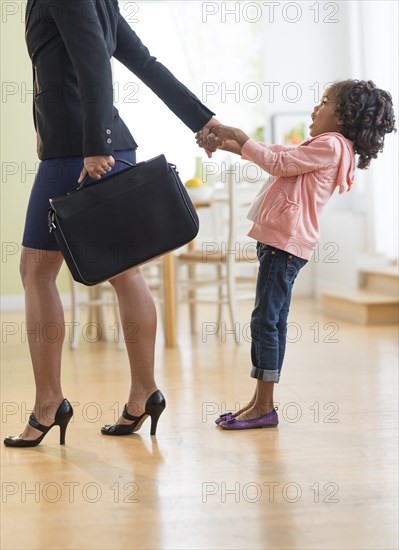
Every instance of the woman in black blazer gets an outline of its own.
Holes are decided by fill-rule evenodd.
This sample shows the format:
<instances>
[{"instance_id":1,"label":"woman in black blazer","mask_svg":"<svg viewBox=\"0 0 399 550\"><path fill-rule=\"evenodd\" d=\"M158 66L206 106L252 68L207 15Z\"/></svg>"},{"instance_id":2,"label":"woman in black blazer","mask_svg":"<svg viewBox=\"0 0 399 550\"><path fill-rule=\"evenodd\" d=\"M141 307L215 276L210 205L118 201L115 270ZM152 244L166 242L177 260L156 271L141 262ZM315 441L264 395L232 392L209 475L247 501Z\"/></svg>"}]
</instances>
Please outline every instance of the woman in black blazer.
<instances>
[{"instance_id":1,"label":"woman in black blazer","mask_svg":"<svg viewBox=\"0 0 399 550\"><path fill-rule=\"evenodd\" d=\"M64 316L56 281L63 259L53 235L49 233L47 225L48 198L71 191L86 176L94 182L108 172L117 171L124 167L114 161L114 156L135 162L136 142L114 106L110 59L113 55L150 87L169 108L195 133L218 123L209 109L152 56L121 15L117 0L28 0L26 14L26 41L33 68L34 82L33 116L37 137L37 151L40 162L29 201L22 245L21 274L26 296L26 325L36 387L34 410L24 431L19 437L8 437L3 441L7 446L22 447L37 445L52 426L60 426L60 443L64 443L66 427L73 414L72 406L62 393L60 377L62 347L65 334ZM138 430L147 416L151 416L151 434L155 434L158 419L165 407L164 397L157 388L154 377L154 355L156 324L156 314L154 302L139 269L134 268L110 280L117 294L131 370L131 389L123 414L116 424L104 426L101 433L108 435L124 435ZM132 326L138 326L136 338L129 338ZM50 335L46 327L56 327L56 337Z\"/></svg>"}]
</instances>

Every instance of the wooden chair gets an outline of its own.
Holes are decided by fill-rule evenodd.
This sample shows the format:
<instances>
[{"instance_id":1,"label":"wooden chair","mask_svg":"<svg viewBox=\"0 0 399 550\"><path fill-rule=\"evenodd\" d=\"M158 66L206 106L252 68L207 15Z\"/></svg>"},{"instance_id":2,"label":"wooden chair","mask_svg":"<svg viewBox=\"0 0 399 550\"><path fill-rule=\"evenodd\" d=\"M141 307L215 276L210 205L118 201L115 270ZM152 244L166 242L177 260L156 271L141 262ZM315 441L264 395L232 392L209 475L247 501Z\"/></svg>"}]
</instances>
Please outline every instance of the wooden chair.
<instances>
[{"instance_id":1,"label":"wooden chair","mask_svg":"<svg viewBox=\"0 0 399 550\"><path fill-rule=\"evenodd\" d=\"M77 349L82 336L89 341L104 340L114 340L121 349L123 346L123 337L121 329L117 299L113 287L107 282L101 283L90 287L86 287L74 281L71 275L69 275L71 290L71 309L72 321L71 336L69 342L71 349ZM88 308L88 316L86 324L81 322L81 312L82 308ZM111 324L107 317L107 310L112 309L113 313L113 320ZM113 335L111 337L111 331L113 331ZM86 290L82 293L83 288Z\"/></svg>"},{"instance_id":2,"label":"wooden chair","mask_svg":"<svg viewBox=\"0 0 399 550\"><path fill-rule=\"evenodd\" d=\"M220 330L223 314L223 306L227 305L231 324L231 329L235 331L235 341L239 343L239 329L237 313L237 300L254 299L257 267L256 248L256 242L245 235L252 223L246 218L250 203L261 185L242 181L237 182L234 170L230 168L226 173L226 182L223 189L217 190L210 201L210 205L214 229L214 239L210 242L202 242L199 249L194 243L190 243L186 251L176 255L177 269L177 292L179 301L188 302L189 306L191 331L195 334L197 327L197 303L216 303L218 307L217 326ZM213 287L215 295L213 299L204 298L199 296L199 290L205 287ZM243 264L250 268L250 273L246 275L239 273ZM187 274L182 275L184 266Z\"/></svg>"},{"instance_id":3,"label":"wooden chair","mask_svg":"<svg viewBox=\"0 0 399 550\"><path fill-rule=\"evenodd\" d=\"M74 281L71 275L69 275L71 290L71 309L72 325L69 342L71 349L77 349L82 334L89 341L103 340L115 342L120 350L125 348L124 338L119 313L117 297L113 286L108 282L101 283L90 287L86 287ZM140 267L150 289L155 296L157 303L160 307L164 330L165 328L163 302L163 292L162 259L157 259ZM81 308L88 308L88 319L86 325L81 323ZM112 320L108 317L112 311ZM87 292L80 292L84 288Z\"/></svg>"}]
</instances>

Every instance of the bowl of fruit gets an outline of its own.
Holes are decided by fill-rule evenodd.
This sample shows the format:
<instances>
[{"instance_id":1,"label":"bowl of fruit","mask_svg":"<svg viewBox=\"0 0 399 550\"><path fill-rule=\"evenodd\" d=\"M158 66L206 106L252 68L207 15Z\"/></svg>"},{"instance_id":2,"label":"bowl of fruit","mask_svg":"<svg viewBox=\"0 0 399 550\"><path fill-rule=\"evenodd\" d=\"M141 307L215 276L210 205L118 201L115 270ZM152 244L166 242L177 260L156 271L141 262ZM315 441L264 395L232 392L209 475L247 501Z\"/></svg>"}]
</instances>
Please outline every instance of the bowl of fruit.
<instances>
[{"instance_id":1,"label":"bowl of fruit","mask_svg":"<svg viewBox=\"0 0 399 550\"><path fill-rule=\"evenodd\" d=\"M211 196L213 191L212 187L205 184L198 178L193 178L189 180L185 183L186 189L192 201L204 201L209 200Z\"/></svg>"}]
</instances>

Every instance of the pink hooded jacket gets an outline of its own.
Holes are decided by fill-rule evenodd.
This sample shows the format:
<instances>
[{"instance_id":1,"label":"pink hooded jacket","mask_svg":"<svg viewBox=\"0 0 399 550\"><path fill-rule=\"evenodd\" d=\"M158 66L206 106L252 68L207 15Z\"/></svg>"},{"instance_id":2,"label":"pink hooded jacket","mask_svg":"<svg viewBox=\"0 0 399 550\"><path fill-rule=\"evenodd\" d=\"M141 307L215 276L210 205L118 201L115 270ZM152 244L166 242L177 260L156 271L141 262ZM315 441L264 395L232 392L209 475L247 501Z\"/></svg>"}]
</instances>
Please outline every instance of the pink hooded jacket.
<instances>
[{"instance_id":1,"label":"pink hooded jacket","mask_svg":"<svg viewBox=\"0 0 399 550\"><path fill-rule=\"evenodd\" d=\"M254 223L247 235L261 242L289 252L304 259L309 260L320 238L319 217L325 205L338 186L340 194L349 191L354 180L355 153L352 142L338 133L333 132L321 134L296 146L265 145L249 139L242 148L242 158L254 162L267 172L278 177L264 192L263 188L255 200L247 217Z\"/></svg>"}]
</instances>

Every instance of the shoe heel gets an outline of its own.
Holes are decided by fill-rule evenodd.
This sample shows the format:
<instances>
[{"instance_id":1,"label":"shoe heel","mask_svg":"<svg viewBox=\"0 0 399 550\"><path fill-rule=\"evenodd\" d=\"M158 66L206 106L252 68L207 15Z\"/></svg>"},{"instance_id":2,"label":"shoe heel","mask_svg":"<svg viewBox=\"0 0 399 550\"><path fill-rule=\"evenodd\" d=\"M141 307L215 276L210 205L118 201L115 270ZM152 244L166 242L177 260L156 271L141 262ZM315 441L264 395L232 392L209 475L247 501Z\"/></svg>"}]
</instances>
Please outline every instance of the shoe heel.
<instances>
[{"instance_id":1,"label":"shoe heel","mask_svg":"<svg viewBox=\"0 0 399 550\"><path fill-rule=\"evenodd\" d=\"M60 430L60 445L65 445L65 441L66 431L68 425L71 419L71 416L70 416L59 422Z\"/></svg>"},{"instance_id":2,"label":"shoe heel","mask_svg":"<svg viewBox=\"0 0 399 550\"><path fill-rule=\"evenodd\" d=\"M160 414L152 415L151 416L151 424L150 435L156 435L156 431L159 418L163 410L162 410L158 413Z\"/></svg>"},{"instance_id":3,"label":"shoe heel","mask_svg":"<svg viewBox=\"0 0 399 550\"><path fill-rule=\"evenodd\" d=\"M146 412L151 418L151 425L150 434L155 436L159 418L165 409L166 405L165 399L161 392L158 390L151 395L146 404Z\"/></svg>"},{"instance_id":4,"label":"shoe heel","mask_svg":"<svg viewBox=\"0 0 399 550\"><path fill-rule=\"evenodd\" d=\"M63 425L60 425L60 445L65 445L65 439L67 424Z\"/></svg>"},{"instance_id":5,"label":"shoe heel","mask_svg":"<svg viewBox=\"0 0 399 550\"><path fill-rule=\"evenodd\" d=\"M59 425L60 429L60 445L65 445L65 441L66 431L68 425L73 415L73 409L70 403L65 399L63 403L60 406L57 412L55 420L55 424Z\"/></svg>"}]
</instances>

